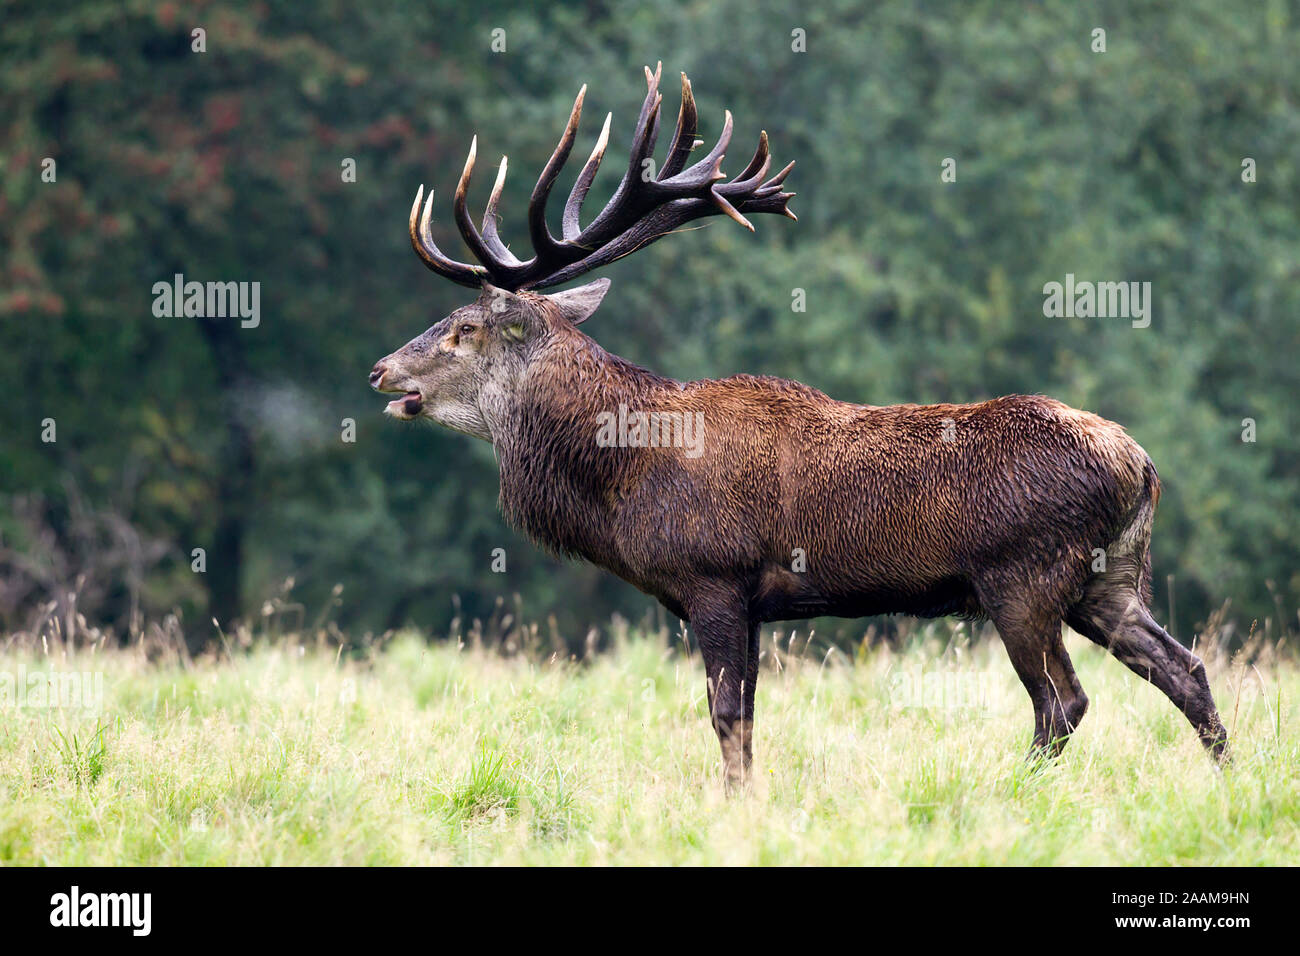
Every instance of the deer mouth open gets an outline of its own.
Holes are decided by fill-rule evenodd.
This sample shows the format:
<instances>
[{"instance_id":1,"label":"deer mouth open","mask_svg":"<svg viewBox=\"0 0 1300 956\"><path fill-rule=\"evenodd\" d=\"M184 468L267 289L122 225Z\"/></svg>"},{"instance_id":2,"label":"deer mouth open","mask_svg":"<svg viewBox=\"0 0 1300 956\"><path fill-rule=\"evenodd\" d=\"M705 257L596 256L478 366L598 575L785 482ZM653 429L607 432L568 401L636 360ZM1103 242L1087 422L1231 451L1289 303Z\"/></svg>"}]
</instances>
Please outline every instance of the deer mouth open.
<instances>
[{"instance_id":1,"label":"deer mouth open","mask_svg":"<svg viewBox=\"0 0 1300 956\"><path fill-rule=\"evenodd\" d=\"M423 400L421 394L417 391L409 391L399 397L389 402L385 410L386 414L396 418L405 420L417 417L423 409Z\"/></svg>"}]
</instances>

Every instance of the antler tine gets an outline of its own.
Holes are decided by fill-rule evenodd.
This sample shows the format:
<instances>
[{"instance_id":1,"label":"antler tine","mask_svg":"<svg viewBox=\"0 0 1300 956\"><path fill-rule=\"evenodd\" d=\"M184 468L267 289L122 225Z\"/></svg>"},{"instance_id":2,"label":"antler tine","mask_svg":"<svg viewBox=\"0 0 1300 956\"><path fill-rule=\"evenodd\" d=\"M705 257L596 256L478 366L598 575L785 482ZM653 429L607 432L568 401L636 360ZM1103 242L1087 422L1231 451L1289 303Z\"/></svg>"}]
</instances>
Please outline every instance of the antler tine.
<instances>
[{"instance_id":1,"label":"antler tine","mask_svg":"<svg viewBox=\"0 0 1300 956\"><path fill-rule=\"evenodd\" d=\"M468 210L467 201L468 188L476 161L477 137L472 140L462 174L455 191L453 206L454 217L463 240L473 255L483 266L489 277L500 279L502 270L507 265L498 258L483 239L475 225Z\"/></svg>"},{"instance_id":2,"label":"antler tine","mask_svg":"<svg viewBox=\"0 0 1300 956\"><path fill-rule=\"evenodd\" d=\"M758 211L779 213L797 221L797 217L785 204L797 194L790 192L781 192L781 185L796 163L792 161L778 173L753 192L751 200L747 202L746 207Z\"/></svg>"},{"instance_id":3,"label":"antler tine","mask_svg":"<svg viewBox=\"0 0 1300 956\"><path fill-rule=\"evenodd\" d=\"M662 100L658 88L662 67L661 61L653 74L646 66L645 73L648 89L639 114L629 153L628 165L623 177L608 204L587 227L571 240L576 245L590 249L618 235L620 231L632 225L644 210L645 192L642 172L644 160L651 154L653 145L652 136Z\"/></svg>"},{"instance_id":4,"label":"antler tine","mask_svg":"<svg viewBox=\"0 0 1300 956\"><path fill-rule=\"evenodd\" d=\"M408 225L412 246L429 269L458 284L472 288L480 287L484 271L479 267L459 262L443 254L431 237L431 208L434 194L431 189L420 216L424 185L420 185L411 209Z\"/></svg>"},{"instance_id":5,"label":"antler tine","mask_svg":"<svg viewBox=\"0 0 1300 956\"><path fill-rule=\"evenodd\" d=\"M659 131L661 115L659 107L663 97L658 88L662 73L662 61L658 61L654 75L650 73L647 66L645 70L648 88L655 94L655 103L649 121L644 157L653 155Z\"/></svg>"},{"instance_id":6,"label":"antler tine","mask_svg":"<svg viewBox=\"0 0 1300 956\"><path fill-rule=\"evenodd\" d=\"M648 88L635 129L629 157L628 179L640 179L644 160L652 154L657 136L660 106L662 101L662 95L658 90L662 69L661 61L653 74L646 66L645 73Z\"/></svg>"},{"instance_id":7,"label":"antler tine","mask_svg":"<svg viewBox=\"0 0 1300 956\"><path fill-rule=\"evenodd\" d=\"M746 218L723 196L713 191L710 198L720 211L751 232L755 231L751 222Z\"/></svg>"},{"instance_id":8,"label":"antler tine","mask_svg":"<svg viewBox=\"0 0 1300 956\"><path fill-rule=\"evenodd\" d=\"M664 185L687 187L698 187L725 179L725 175L721 171L720 166L730 142L733 131L733 119L730 110L725 110L723 128L718 140L713 149L700 160L670 180L665 180Z\"/></svg>"},{"instance_id":9,"label":"antler tine","mask_svg":"<svg viewBox=\"0 0 1300 956\"><path fill-rule=\"evenodd\" d=\"M662 181L676 175L685 167L686 161L696 144L698 114L690 82L684 71L681 75L682 92L681 97L681 105L674 138L663 166L657 179Z\"/></svg>"},{"instance_id":10,"label":"antler tine","mask_svg":"<svg viewBox=\"0 0 1300 956\"><path fill-rule=\"evenodd\" d=\"M766 131L760 134L759 146L748 167L734 180L716 185L715 193L722 197L747 196L740 204L741 211L779 213L797 221L797 217L786 205L796 194L781 192L781 184L796 164L792 161L770 179L763 183L771 162Z\"/></svg>"},{"instance_id":11,"label":"antler tine","mask_svg":"<svg viewBox=\"0 0 1300 956\"><path fill-rule=\"evenodd\" d=\"M780 191L781 185L788 174L794 168L795 162L791 161L787 166L782 169L778 174L767 181L759 188L754 191L754 198L764 198L767 196Z\"/></svg>"},{"instance_id":12,"label":"antler tine","mask_svg":"<svg viewBox=\"0 0 1300 956\"><path fill-rule=\"evenodd\" d=\"M786 206L790 199L794 198L797 194L793 192L779 192L777 193L751 199L740 204L739 209L747 213L769 213L782 215L797 222L798 216Z\"/></svg>"},{"instance_id":13,"label":"antler tine","mask_svg":"<svg viewBox=\"0 0 1300 956\"><path fill-rule=\"evenodd\" d=\"M564 240L571 242L577 238L581 231L580 217L582 204L597 172L607 146L612 118L612 113L607 113L603 127L592 152L574 184L564 208L562 224L562 233Z\"/></svg>"},{"instance_id":14,"label":"antler tine","mask_svg":"<svg viewBox=\"0 0 1300 956\"><path fill-rule=\"evenodd\" d=\"M631 193L625 187L634 175L639 175L644 159L653 153L659 126L659 108L662 98L658 88L662 73L662 61L658 61L654 74L647 65L644 70L648 90L637 123L630 152L628 172L606 211L620 208L619 198ZM612 114L608 114L595 149L582 169L565 206L562 224L562 235L566 242L577 242L583 231L580 224L580 209L602 159L608 140L608 135Z\"/></svg>"},{"instance_id":15,"label":"antler tine","mask_svg":"<svg viewBox=\"0 0 1300 956\"><path fill-rule=\"evenodd\" d=\"M573 146L581 115L582 106L587 88L584 83L577 95L566 127L556 148L537 181L529 201L528 222L530 235L536 254L536 262L543 264L555 262L561 256L561 247L551 234L546 222L545 209L550 191Z\"/></svg>"},{"instance_id":16,"label":"antler tine","mask_svg":"<svg viewBox=\"0 0 1300 956\"><path fill-rule=\"evenodd\" d=\"M771 161L767 134L765 130L760 132L759 142L754 155L745 169L733 180L723 185L730 187L744 186L747 191L760 185L769 167Z\"/></svg>"},{"instance_id":17,"label":"antler tine","mask_svg":"<svg viewBox=\"0 0 1300 956\"><path fill-rule=\"evenodd\" d=\"M752 232L753 226L728 200L732 196L753 198L770 166L770 157L766 132L762 131L754 157L744 171L734 180L716 185L712 190L712 198L722 212ZM774 188L780 188L778 183Z\"/></svg>"},{"instance_id":18,"label":"antler tine","mask_svg":"<svg viewBox=\"0 0 1300 956\"><path fill-rule=\"evenodd\" d=\"M795 165L795 161L791 161L774 176L753 192L752 197L741 204L741 208L748 212L765 212L783 215L797 222L798 217L787 205L788 201L798 195L793 192L781 192L781 185Z\"/></svg>"},{"instance_id":19,"label":"antler tine","mask_svg":"<svg viewBox=\"0 0 1300 956\"><path fill-rule=\"evenodd\" d=\"M507 176L508 160L504 155L500 165L498 175L485 210L481 226L482 241L495 258L513 267L524 265L504 244L499 238L497 209Z\"/></svg>"}]
</instances>

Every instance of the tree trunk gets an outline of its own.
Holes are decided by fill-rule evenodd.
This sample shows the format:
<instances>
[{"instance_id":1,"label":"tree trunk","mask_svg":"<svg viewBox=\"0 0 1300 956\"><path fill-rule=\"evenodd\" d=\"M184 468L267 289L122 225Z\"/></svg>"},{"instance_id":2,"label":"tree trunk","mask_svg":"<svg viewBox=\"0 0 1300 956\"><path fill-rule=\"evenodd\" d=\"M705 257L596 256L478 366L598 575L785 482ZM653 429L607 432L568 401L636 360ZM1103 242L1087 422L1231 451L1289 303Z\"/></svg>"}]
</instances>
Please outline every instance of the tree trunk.
<instances>
[{"instance_id":1,"label":"tree trunk","mask_svg":"<svg viewBox=\"0 0 1300 956\"><path fill-rule=\"evenodd\" d=\"M216 465L215 497L216 527L207 551L205 581L209 602L209 618L215 618L223 629L229 630L242 615L241 582L244 538L251 505L255 460L253 436L240 401L240 390L249 381L238 321L227 318L200 318L200 328L211 350L221 394L220 420L226 432ZM204 626L191 632L189 639L191 651L201 650L216 636L205 620Z\"/></svg>"}]
</instances>

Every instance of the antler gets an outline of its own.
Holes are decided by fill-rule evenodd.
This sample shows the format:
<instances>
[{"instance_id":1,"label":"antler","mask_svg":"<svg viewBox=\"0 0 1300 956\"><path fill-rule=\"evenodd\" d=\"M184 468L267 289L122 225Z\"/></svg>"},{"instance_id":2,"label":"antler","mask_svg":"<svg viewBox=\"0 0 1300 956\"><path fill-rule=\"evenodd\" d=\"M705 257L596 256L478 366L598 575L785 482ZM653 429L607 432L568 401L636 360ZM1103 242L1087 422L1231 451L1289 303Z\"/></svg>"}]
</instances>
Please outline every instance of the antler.
<instances>
[{"instance_id":1,"label":"antler","mask_svg":"<svg viewBox=\"0 0 1300 956\"><path fill-rule=\"evenodd\" d=\"M777 213L796 219L786 204L796 194L780 190L793 162L765 181L771 163L766 132L761 133L755 154L741 175L729 181L719 169L732 135L732 115L726 110L720 139L704 158L686 168L688 155L703 142L696 138L698 115L689 79L681 73L682 99L674 136L662 168L653 179L648 172L658 133L662 96L658 90L662 65L653 72L645 68L648 90L636 124L626 172L608 204L584 229L580 224L582 206L607 147L611 116L607 115L596 145L580 172L564 206L560 239L551 233L546 220L546 205L552 188L573 147L587 86L580 89L561 139L531 193L527 220L534 256L522 262L501 242L497 230L497 210L508 166L504 156L480 228L476 228L465 203L478 143L475 136L454 196L454 218L464 242L479 265L457 262L440 251L431 235L432 190L421 208L422 185L411 208L409 227L413 247L430 269L459 284L476 288L485 281L509 290L542 289L558 285L628 254L697 219L723 213L753 232L746 214Z\"/></svg>"}]
</instances>

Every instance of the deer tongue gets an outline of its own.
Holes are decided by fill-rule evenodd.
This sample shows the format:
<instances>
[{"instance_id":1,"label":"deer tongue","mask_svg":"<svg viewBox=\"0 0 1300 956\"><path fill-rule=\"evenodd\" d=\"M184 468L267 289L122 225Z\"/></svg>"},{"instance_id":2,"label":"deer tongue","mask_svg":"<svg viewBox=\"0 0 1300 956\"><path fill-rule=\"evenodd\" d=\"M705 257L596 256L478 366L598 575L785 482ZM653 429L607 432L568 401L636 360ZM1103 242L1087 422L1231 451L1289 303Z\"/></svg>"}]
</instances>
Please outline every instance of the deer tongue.
<instances>
[{"instance_id":1,"label":"deer tongue","mask_svg":"<svg viewBox=\"0 0 1300 956\"><path fill-rule=\"evenodd\" d=\"M422 409L422 397L418 391L411 391L387 404L395 411L400 411L406 415L412 417L418 415Z\"/></svg>"}]
</instances>

